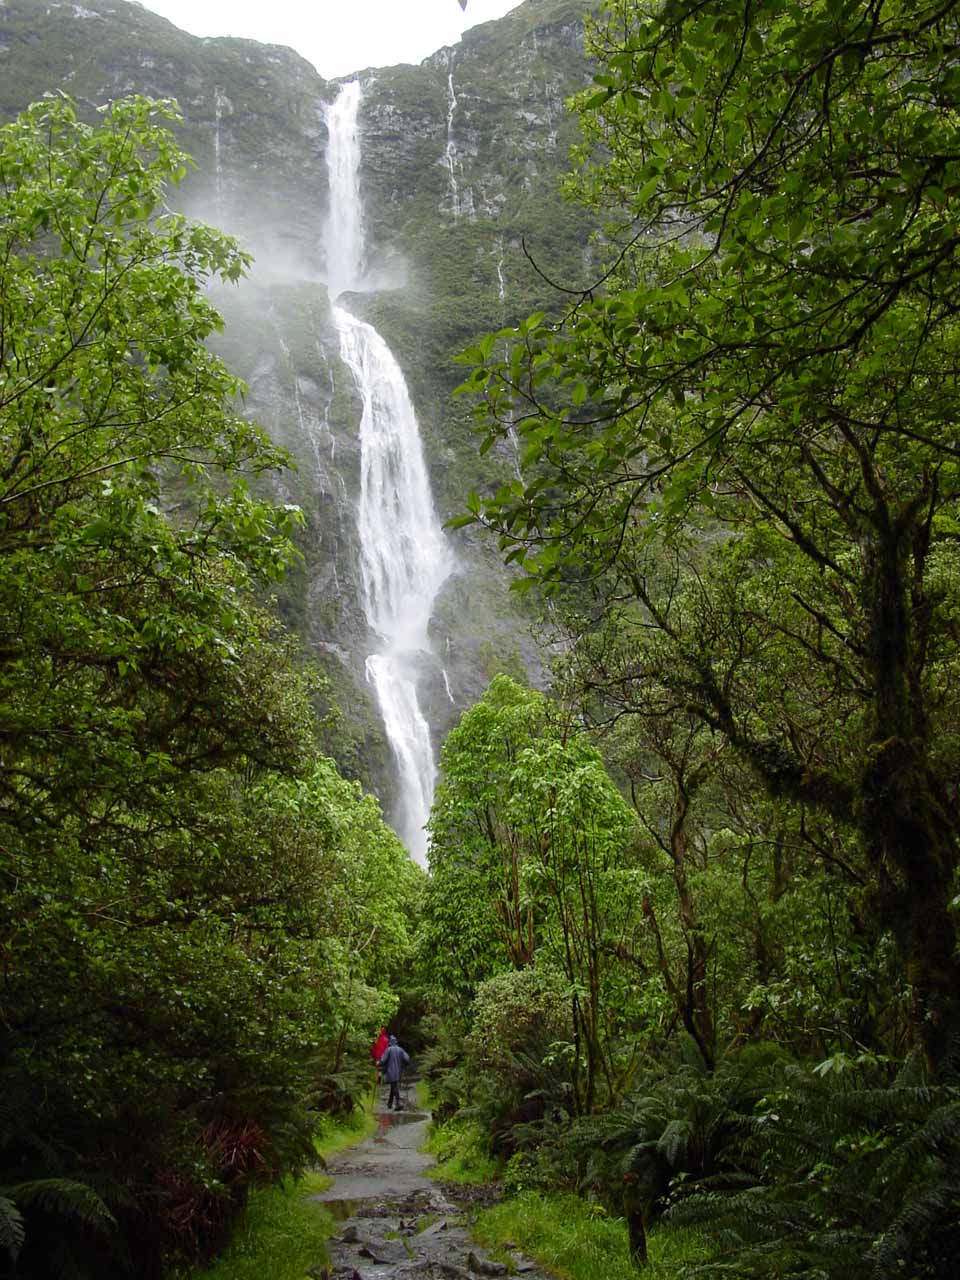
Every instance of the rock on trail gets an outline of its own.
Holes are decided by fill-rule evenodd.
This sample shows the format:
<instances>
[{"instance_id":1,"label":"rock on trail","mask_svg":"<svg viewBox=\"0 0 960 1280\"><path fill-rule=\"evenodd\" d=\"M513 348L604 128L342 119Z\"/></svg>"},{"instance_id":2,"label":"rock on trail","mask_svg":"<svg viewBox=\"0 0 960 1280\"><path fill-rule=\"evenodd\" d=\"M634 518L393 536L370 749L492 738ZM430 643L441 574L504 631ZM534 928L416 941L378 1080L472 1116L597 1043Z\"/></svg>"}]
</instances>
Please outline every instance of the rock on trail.
<instances>
[{"instance_id":1,"label":"rock on trail","mask_svg":"<svg viewBox=\"0 0 960 1280\"><path fill-rule=\"evenodd\" d=\"M342 1223L341 1230L328 1241L329 1263L310 1269L316 1280L476 1280L480 1277L520 1274L531 1280L547 1280L546 1276L518 1251L512 1251L511 1267L488 1258L472 1241L469 1229L472 1209L496 1196L479 1194L480 1188L435 1182L425 1175L435 1160L417 1150L425 1140L430 1117L428 1113L408 1110L396 1113L378 1109L376 1134L328 1162L334 1185L312 1198L324 1202Z\"/></svg>"}]
</instances>

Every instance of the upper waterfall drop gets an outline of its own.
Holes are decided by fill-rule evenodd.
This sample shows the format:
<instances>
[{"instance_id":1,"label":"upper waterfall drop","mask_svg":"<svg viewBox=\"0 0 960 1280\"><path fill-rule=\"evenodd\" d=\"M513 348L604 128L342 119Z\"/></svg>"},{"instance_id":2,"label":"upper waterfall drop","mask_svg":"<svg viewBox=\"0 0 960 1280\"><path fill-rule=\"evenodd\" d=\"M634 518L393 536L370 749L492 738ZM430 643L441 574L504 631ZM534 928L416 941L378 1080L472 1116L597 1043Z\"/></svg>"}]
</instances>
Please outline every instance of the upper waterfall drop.
<instances>
[{"instance_id":1,"label":"upper waterfall drop","mask_svg":"<svg viewBox=\"0 0 960 1280\"><path fill-rule=\"evenodd\" d=\"M359 180L359 141L357 120L361 95L361 82L354 80L343 84L337 97L324 111L329 136L326 157L329 186L329 204L324 237L326 256L328 293L332 301L345 292L358 290L361 286L363 267L363 240L362 207Z\"/></svg>"},{"instance_id":2,"label":"upper waterfall drop","mask_svg":"<svg viewBox=\"0 0 960 1280\"><path fill-rule=\"evenodd\" d=\"M428 625L439 590L453 568L453 557L435 512L415 413L400 367L380 333L335 301L331 311L339 335L341 356L353 375L363 403L360 425L361 485L357 513L363 605L366 620L383 645L366 659L367 675L374 687L398 771L400 800L399 833L413 857L420 863L426 863L426 825L432 805L436 768L428 726L419 706L416 680L423 653L429 652ZM364 287L364 240L359 178L360 147L358 125L361 85L353 80L344 85L325 115L329 136L327 160L330 189L330 209L325 230L328 284L331 300Z\"/></svg>"}]
</instances>

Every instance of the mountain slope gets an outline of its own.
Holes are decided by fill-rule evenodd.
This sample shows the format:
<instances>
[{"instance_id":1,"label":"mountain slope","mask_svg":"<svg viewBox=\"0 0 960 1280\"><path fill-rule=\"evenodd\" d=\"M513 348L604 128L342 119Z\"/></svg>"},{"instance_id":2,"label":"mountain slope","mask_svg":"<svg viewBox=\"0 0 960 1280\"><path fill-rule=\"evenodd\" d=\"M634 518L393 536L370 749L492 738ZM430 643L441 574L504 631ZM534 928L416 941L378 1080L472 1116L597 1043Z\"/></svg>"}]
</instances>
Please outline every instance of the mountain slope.
<instances>
[{"instance_id":1,"label":"mountain slope","mask_svg":"<svg viewBox=\"0 0 960 1280\"><path fill-rule=\"evenodd\" d=\"M228 323L219 348L250 388L245 407L297 458L298 470L283 479L278 496L301 503L308 518L302 541L304 562L282 589L279 608L321 658L345 713L333 747L344 770L374 786L390 809L392 768L388 748L364 679L364 658L372 646L359 602L355 509L359 480L357 393L341 361L330 318L322 235L328 197L324 107L338 91L292 50L243 40L195 38L125 0L85 0L85 4L0 0L0 115L6 119L45 92L65 90L87 107L130 91L177 99L185 116L180 137L198 165L173 197L184 211L233 232L257 257L251 280L216 297ZM563 101L590 80L580 16L585 0L528 0L510 15L469 31L457 46L440 50L420 65L362 71L362 174L369 289L350 305L377 325L401 363L417 410L437 505L444 519L460 511L469 488L495 485L514 472L513 456L478 458L467 406L450 395L464 375L455 355L478 336L553 300L527 254L550 276L572 285L590 272L589 221L562 201L557 189L574 131ZM424 663L420 694L436 741L503 667L539 672L540 657L491 547L463 533L453 536L459 568L443 590L431 628L436 657Z\"/></svg>"}]
</instances>

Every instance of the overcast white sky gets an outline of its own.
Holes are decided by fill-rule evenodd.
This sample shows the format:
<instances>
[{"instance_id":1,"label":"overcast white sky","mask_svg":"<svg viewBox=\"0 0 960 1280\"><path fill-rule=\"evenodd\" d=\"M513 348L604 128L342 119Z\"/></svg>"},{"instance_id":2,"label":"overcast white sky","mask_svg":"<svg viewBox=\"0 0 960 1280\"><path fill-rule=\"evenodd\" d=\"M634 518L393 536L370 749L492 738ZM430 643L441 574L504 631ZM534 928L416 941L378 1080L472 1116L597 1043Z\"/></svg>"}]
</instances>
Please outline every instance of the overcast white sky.
<instances>
[{"instance_id":1,"label":"overcast white sky","mask_svg":"<svg viewBox=\"0 0 960 1280\"><path fill-rule=\"evenodd\" d=\"M194 35L247 37L261 42L289 45L314 64L324 78L334 78L371 66L387 66L402 62L416 63L443 46L455 43L464 29L501 16L517 6L520 0L467 0L466 11L461 11L459 0L144 0L144 6Z\"/></svg>"}]
</instances>

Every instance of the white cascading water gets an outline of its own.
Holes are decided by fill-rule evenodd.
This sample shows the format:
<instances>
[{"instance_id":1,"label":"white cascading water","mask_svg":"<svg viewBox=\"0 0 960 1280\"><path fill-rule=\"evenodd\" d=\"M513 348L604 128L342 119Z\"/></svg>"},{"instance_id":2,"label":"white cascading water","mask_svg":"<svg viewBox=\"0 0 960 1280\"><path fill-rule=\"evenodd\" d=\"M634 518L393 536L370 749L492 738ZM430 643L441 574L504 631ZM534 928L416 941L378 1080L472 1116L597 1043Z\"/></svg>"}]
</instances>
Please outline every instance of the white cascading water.
<instances>
[{"instance_id":1,"label":"white cascading water","mask_svg":"<svg viewBox=\"0 0 960 1280\"><path fill-rule=\"evenodd\" d=\"M455 219L459 218L461 210L458 184L456 176L457 162L456 148L453 136L453 120L457 105L452 73L449 73L448 81L447 140L443 163L448 173L451 195L452 211Z\"/></svg>"},{"instance_id":2,"label":"white cascading water","mask_svg":"<svg viewBox=\"0 0 960 1280\"><path fill-rule=\"evenodd\" d=\"M367 675L374 687L398 769L400 788L399 834L417 862L426 862L426 823L432 805L436 768L428 726L419 707L415 676L422 654L429 651L428 626L437 593L452 569L452 557L434 508L415 414L399 364L377 331L336 302L332 308L343 360L353 373L363 404L360 427L361 483L358 517L363 605L369 626L383 645L366 659ZM328 288L332 299L363 288L363 238L359 178L359 138L357 122L362 86L351 80L327 109L330 209L326 230Z\"/></svg>"},{"instance_id":3,"label":"white cascading water","mask_svg":"<svg viewBox=\"0 0 960 1280\"><path fill-rule=\"evenodd\" d=\"M222 225L222 174L221 151L221 127L224 99L220 87L215 85L214 92L215 116L214 147L215 200L216 226Z\"/></svg>"}]
</instances>

